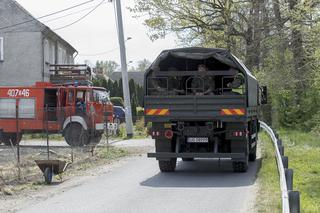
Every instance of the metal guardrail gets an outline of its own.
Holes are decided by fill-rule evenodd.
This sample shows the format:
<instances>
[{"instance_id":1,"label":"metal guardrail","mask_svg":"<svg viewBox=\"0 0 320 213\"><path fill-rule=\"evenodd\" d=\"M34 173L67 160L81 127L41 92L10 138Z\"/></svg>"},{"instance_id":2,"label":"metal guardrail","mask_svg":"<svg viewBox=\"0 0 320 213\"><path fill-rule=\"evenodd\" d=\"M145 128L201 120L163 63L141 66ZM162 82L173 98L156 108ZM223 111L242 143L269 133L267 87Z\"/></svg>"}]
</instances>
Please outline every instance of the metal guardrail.
<instances>
[{"instance_id":1,"label":"metal guardrail","mask_svg":"<svg viewBox=\"0 0 320 213\"><path fill-rule=\"evenodd\" d=\"M284 147L282 144L282 140L280 139L278 134L270 127L265 123L261 121L260 122L260 127L262 128L268 133L272 140L276 153L276 158L278 170L280 181L281 194L282 202L282 212L285 213L300 213L300 195L299 191L293 191L293 171L292 169L288 169L288 157L284 155Z\"/></svg>"}]
</instances>

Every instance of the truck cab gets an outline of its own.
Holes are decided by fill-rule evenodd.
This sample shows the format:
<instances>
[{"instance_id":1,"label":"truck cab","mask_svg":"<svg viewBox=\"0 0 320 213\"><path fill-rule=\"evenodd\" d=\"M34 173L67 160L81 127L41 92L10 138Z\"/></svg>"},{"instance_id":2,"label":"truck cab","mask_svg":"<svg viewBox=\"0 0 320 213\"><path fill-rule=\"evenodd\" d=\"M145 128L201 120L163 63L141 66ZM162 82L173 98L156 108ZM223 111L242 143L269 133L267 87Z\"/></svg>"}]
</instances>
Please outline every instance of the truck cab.
<instances>
[{"instance_id":1,"label":"truck cab","mask_svg":"<svg viewBox=\"0 0 320 213\"><path fill-rule=\"evenodd\" d=\"M100 141L105 129L107 123L111 123L113 118L113 106L109 98L109 93L103 88L93 87L80 86L76 87L64 88L59 92L62 106L60 112L58 113L61 118L62 123L62 132L68 144L73 145L86 145L90 143L97 143ZM82 134L76 134L80 132Z\"/></svg>"}]
</instances>

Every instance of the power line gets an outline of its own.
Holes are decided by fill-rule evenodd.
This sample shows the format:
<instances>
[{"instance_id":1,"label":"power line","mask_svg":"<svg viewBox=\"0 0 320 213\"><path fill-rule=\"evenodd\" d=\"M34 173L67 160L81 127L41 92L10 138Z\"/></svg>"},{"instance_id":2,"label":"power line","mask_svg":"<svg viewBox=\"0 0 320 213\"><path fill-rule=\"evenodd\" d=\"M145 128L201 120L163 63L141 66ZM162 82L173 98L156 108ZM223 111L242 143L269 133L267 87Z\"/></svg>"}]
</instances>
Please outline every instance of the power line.
<instances>
[{"instance_id":1,"label":"power line","mask_svg":"<svg viewBox=\"0 0 320 213\"><path fill-rule=\"evenodd\" d=\"M78 19L75 21L71 23L61 27L54 29L52 30L55 31L60 30L68 27L73 25L77 23L85 18L93 12L105 2L107 0L103 0L91 10L83 16Z\"/></svg>"},{"instance_id":2,"label":"power line","mask_svg":"<svg viewBox=\"0 0 320 213\"><path fill-rule=\"evenodd\" d=\"M3 27L0 28L0 30L1 30L5 29L10 28L21 25L31 22L36 21L43 18L51 16L67 11L81 6L92 2L97 0L90 0L85 2L66 8L46 15L45 15L35 18L22 22L7 26Z\"/></svg>"},{"instance_id":3,"label":"power line","mask_svg":"<svg viewBox=\"0 0 320 213\"><path fill-rule=\"evenodd\" d=\"M44 22L42 23L46 23L54 21L65 17L71 16L75 14L79 14L80 13L91 9L95 7L96 6L93 6L85 8L81 10L80 10L70 13L67 14L62 16L57 17L52 19L42 21Z\"/></svg>"},{"instance_id":4,"label":"power line","mask_svg":"<svg viewBox=\"0 0 320 213\"><path fill-rule=\"evenodd\" d=\"M115 47L115 48L102 52L91 54L77 54L80 56L97 56L102 55L113 52L119 49L119 47ZM133 38L129 37L125 40L125 43L132 39Z\"/></svg>"},{"instance_id":5,"label":"power line","mask_svg":"<svg viewBox=\"0 0 320 213\"><path fill-rule=\"evenodd\" d=\"M98 53L94 54L79 54L79 56L89 56L87 57L92 56L98 56L113 52L119 49L119 47L117 47L108 51Z\"/></svg>"}]
</instances>

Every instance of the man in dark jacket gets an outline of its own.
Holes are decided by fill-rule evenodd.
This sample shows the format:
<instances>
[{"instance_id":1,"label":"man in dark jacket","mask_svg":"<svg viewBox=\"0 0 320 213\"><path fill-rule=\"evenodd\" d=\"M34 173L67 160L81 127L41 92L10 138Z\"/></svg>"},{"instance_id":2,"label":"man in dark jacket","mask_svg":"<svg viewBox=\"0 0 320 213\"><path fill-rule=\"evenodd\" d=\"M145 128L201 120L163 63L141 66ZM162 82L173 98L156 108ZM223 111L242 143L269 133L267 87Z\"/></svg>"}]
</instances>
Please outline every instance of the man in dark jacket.
<instances>
[{"instance_id":1,"label":"man in dark jacket","mask_svg":"<svg viewBox=\"0 0 320 213\"><path fill-rule=\"evenodd\" d=\"M199 76L193 78L191 84L191 90L194 95L213 95L215 90L215 82L213 77L207 75L208 71L208 69L205 64L201 64L198 66Z\"/></svg>"}]
</instances>

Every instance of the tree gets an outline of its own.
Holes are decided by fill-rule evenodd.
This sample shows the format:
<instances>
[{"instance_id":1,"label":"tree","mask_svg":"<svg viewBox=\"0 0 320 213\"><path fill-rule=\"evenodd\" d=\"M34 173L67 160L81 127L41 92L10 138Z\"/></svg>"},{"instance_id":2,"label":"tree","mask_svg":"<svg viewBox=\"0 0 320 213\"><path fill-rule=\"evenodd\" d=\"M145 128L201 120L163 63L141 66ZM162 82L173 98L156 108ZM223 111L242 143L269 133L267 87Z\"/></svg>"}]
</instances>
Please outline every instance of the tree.
<instances>
[{"instance_id":1,"label":"tree","mask_svg":"<svg viewBox=\"0 0 320 213\"><path fill-rule=\"evenodd\" d=\"M272 120L273 124L288 127L301 128L310 131L312 120L316 121L320 117L319 100L318 96L312 91L319 90L320 86L316 82L320 80L319 54L320 50L320 0L246 0L239 1L231 0L152 0L148 1L142 0L136 0L136 4L132 11L145 18L145 23L149 30L149 36L152 41L164 37L169 33L175 33L181 45L188 46L217 47L228 49L237 56L245 61L246 66L253 71L260 81L260 85L265 85L269 86L271 104L267 109L268 120Z\"/></svg>"},{"instance_id":2,"label":"tree","mask_svg":"<svg viewBox=\"0 0 320 213\"><path fill-rule=\"evenodd\" d=\"M143 72L146 71L147 67L148 69L151 64L151 62L149 60L145 59L138 61L137 67L136 70L139 71Z\"/></svg>"},{"instance_id":3,"label":"tree","mask_svg":"<svg viewBox=\"0 0 320 213\"><path fill-rule=\"evenodd\" d=\"M106 61L97 61L96 64L96 68L98 69L102 69L104 74L104 75L109 76L115 71L116 71L119 66L115 61L108 60Z\"/></svg>"},{"instance_id":4,"label":"tree","mask_svg":"<svg viewBox=\"0 0 320 213\"><path fill-rule=\"evenodd\" d=\"M250 69L260 65L255 59L259 53L259 38L261 29L258 24L257 20L260 20L260 12L263 2L259 0L236 1L230 0L215 1L209 0L154 0L150 1L140 0L136 0L136 5L132 11L148 16L144 23L151 29L149 35L152 40L158 39L166 36L166 34L172 32L176 33L180 41L184 44L195 46L215 46L227 48L234 51L242 56L245 56L246 64Z\"/></svg>"}]
</instances>

